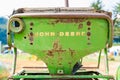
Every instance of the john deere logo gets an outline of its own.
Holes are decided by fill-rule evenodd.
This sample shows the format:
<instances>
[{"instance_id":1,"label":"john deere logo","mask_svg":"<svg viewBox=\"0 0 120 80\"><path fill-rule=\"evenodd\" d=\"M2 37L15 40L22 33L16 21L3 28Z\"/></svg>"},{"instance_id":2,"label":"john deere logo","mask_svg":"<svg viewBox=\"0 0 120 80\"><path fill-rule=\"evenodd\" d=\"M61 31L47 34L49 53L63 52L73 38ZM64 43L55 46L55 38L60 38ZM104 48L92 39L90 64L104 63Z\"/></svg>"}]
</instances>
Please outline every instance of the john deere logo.
<instances>
[{"instance_id":1,"label":"john deere logo","mask_svg":"<svg viewBox=\"0 0 120 80\"><path fill-rule=\"evenodd\" d=\"M85 32L36 32L35 35L37 37L42 37L47 36L45 37L50 36L52 37L57 36L63 37L66 36L85 36Z\"/></svg>"}]
</instances>

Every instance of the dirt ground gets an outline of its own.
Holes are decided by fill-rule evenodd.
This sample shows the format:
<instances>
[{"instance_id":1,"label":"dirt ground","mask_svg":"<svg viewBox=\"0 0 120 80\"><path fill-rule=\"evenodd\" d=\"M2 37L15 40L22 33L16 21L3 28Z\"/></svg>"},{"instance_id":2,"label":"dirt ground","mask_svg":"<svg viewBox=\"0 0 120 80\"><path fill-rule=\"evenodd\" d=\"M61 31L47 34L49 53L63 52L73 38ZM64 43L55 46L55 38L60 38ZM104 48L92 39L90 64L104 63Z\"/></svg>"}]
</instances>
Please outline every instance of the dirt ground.
<instances>
[{"instance_id":1,"label":"dirt ground","mask_svg":"<svg viewBox=\"0 0 120 80\"><path fill-rule=\"evenodd\" d=\"M25 59L27 60L24 59L22 60L18 60L17 63L17 68L16 72L17 72L23 68L21 67L31 67L29 66L36 67L41 67L39 66L45 67L46 66L45 63L40 60L40 61ZM109 61L109 67L110 75L114 75L115 77L117 69L120 64L120 62L114 61ZM8 69L10 70L8 71L11 71L12 61L13 60L7 59L1 59L0 57L0 61L6 64ZM96 70L102 73L105 73L105 63L104 62L106 61L102 60L100 65L100 69L93 69ZM97 62L85 62L83 63L84 67L93 67L97 66Z\"/></svg>"}]
</instances>

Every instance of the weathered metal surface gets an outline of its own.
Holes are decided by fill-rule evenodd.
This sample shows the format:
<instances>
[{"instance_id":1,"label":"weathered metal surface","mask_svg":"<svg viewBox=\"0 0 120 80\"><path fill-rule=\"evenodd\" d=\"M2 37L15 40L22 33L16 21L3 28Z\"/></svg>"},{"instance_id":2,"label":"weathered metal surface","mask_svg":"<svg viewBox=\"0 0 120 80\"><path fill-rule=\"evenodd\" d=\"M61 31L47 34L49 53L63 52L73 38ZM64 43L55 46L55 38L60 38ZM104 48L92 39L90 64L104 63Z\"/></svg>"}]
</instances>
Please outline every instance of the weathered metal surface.
<instances>
[{"instance_id":1,"label":"weathered metal surface","mask_svg":"<svg viewBox=\"0 0 120 80\"><path fill-rule=\"evenodd\" d=\"M77 8L71 8L73 7L69 8L65 7L58 8L60 7L52 8L48 7L50 8L21 8L17 10L14 11L13 14L24 13L77 13L75 12L81 13L85 13L83 12L88 13L92 12L90 13L97 12L93 9L95 8L88 8L90 7L84 8L86 7L81 8L77 7L79 8L75 7ZM68 4L67 5L68 7ZM107 13L107 12L106 11L106 13Z\"/></svg>"},{"instance_id":2,"label":"weathered metal surface","mask_svg":"<svg viewBox=\"0 0 120 80\"><path fill-rule=\"evenodd\" d=\"M21 19L24 25L23 24L24 29L18 33L14 33L14 46L24 51L35 55L39 58L40 58L45 62L48 67L50 74L72 74L73 67L79 59L84 57L85 56L90 54L93 52L100 50L104 48L108 45L111 46L112 44L112 21L109 16L106 15L101 13L90 13L92 12L86 13L48 13L50 14L46 13L42 14L43 13L39 13L25 12L27 13L17 14L11 16L10 21L15 18ZM15 32L9 28L11 24L9 22L8 29L8 44L11 46L10 40L11 32Z\"/></svg>"},{"instance_id":3,"label":"weathered metal surface","mask_svg":"<svg viewBox=\"0 0 120 80\"><path fill-rule=\"evenodd\" d=\"M69 7L69 0L65 0L65 7Z\"/></svg>"},{"instance_id":4,"label":"weathered metal surface","mask_svg":"<svg viewBox=\"0 0 120 80\"><path fill-rule=\"evenodd\" d=\"M38 79L51 80L94 80L94 79L98 80L99 79L97 78L102 79L114 80L113 77L114 76L102 75L35 75L37 76L32 75L24 76L20 75L18 76L13 76L13 78L17 79L24 78L29 80L30 79Z\"/></svg>"}]
</instances>

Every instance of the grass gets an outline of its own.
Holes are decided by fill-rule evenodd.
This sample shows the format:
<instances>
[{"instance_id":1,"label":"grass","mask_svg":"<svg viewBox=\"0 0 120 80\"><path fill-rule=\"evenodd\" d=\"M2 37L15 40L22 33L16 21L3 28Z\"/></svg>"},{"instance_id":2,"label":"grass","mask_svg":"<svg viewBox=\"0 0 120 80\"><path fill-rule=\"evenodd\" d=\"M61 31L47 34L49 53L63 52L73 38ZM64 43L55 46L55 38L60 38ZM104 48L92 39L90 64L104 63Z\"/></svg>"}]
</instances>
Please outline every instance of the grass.
<instances>
[{"instance_id":1,"label":"grass","mask_svg":"<svg viewBox=\"0 0 120 80\"><path fill-rule=\"evenodd\" d=\"M120 43L114 43L113 46L120 46Z\"/></svg>"},{"instance_id":2,"label":"grass","mask_svg":"<svg viewBox=\"0 0 120 80\"><path fill-rule=\"evenodd\" d=\"M86 62L88 63L92 62L92 64L85 65L85 67L89 67L87 66L92 67L96 67L97 66L98 56L98 55L93 54L85 57L84 56L83 63L85 62L86 64ZM18 55L18 59L21 60L29 60L29 58L33 55L30 55L25 53L21 54L23 53L19 54ZM5 59L9 60L7 59L11 60L13 57L13 55L11 54L3 54L5 55L0 55L0 61L2 59L7 60ZM116 56L115 58L114 56L115 60L114 61L110 61L110 63L114 64L114 62L117 62L115 61L120 62L120 56ZM101 64L102 66L105 61L104 60L104 56L102 54L101 58L102 64ZM2 80L1 78L0 80ZM92 65L93 64L95 65ZM117 68L116 67L116 69L117 69ZM115 73L114 72L114 74L115 74ZM3 78L3 80L4 80L4 79ZM6 79L5 78L5 80L6 80Z\"/></svg>"},{"instance_id":3,"label":"grass","mask_svg":"<svg viewBox=\"0 0 120 80\"><path fill-rule=\"evenodd\" d=\"M22 53L24 54L18 54L17 58L21 60L21 59L24 60L28 59L31 55L24 53L26 54ZM4 55L0 55L0 59L7 59L5 58L9 59L12 59L13 58L13 54L2 54Z\"/></svg>"},{"instance_id":4,"label":"grass","mask_svg":"<svg viewBox=\"0 0 120 80\"><path fill-rule=\"evenodd\" d=\"M89 55L83 58L84 61L89 62L96 62L98 59L98 55L91 54L93 55ZM22 59L23 60L28 60L31 56L32 58L32 55L25 53L21 53L23 54L18 54L17 58L20 60ZM0 54L0 59L7 59L5 58L10 59L12 59L13 58L13 54L2 54L4 55ZM120 56L113 56L113 57L115 60L113 61L120 61ZM104 59L104 56L101 56L101 59ZM108 58L109 58L109 57L108 56Z\"/></svg>"}]
</instances>

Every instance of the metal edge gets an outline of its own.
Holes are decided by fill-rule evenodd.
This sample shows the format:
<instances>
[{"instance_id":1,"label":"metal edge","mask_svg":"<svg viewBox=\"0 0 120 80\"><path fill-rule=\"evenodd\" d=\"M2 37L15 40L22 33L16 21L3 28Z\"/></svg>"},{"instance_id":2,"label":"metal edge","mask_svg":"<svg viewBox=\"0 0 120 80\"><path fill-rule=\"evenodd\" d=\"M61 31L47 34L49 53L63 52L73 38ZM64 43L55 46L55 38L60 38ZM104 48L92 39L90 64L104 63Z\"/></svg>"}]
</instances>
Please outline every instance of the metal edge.
<instances>
[{"instance_id":1,"label":"metal edge","mask_svg":"<svg viewBox=\"0 0 120 80\"><path fill-rule=\"evenodd\" d=\"M25 18L29 17L38 18L36 17L43 18L98 18L102 19L102 18L107 20L108 21L110 25L109 26L109 33L108 37L109 41L108 39L108 46L106 43L106 47L108 48L112 47L113 35L113 22L111 18L107 15L103 13L23 13L19 14L16 14L10 17L11 18Z\"/></svg>"}]
</instances>

